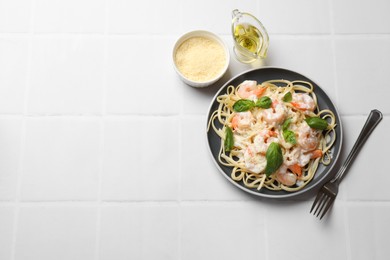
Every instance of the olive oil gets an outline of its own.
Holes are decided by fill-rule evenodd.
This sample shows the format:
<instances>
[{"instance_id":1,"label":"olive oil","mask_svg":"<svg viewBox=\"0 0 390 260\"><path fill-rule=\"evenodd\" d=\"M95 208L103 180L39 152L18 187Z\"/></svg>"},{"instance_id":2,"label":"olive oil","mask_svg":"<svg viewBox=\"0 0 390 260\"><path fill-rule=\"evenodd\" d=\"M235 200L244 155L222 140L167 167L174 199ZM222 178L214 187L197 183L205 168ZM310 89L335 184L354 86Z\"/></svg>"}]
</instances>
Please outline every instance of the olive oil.
<instances>
[{"instance_id":1,"label":"olive oil","mask_svg":"<svg viewBox=\"0 0 390 260\"><path fill-rule=\"evenodd\" d=\"M246 23L240 23L235 26L234 31L234 40L241 46L247 50L257 56L262 48L263 42L262 33L254 26L250 24Z\"/></svg>"}]
</instances>

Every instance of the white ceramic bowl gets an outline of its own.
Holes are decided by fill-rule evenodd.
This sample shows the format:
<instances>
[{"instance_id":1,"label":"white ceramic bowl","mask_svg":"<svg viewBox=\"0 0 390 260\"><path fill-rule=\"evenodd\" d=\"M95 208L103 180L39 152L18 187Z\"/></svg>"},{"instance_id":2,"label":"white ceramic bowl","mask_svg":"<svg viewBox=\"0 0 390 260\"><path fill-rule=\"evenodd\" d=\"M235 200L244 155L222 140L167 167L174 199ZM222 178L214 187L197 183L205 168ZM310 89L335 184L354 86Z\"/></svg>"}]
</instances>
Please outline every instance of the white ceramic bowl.
<instances>
[{"instance_id":1,"label":"white ceramic bowl","mask_svg":"<svg viewBox=\"0 0 390 260\"><path fill-rule=\"evenodd\" d=\"M230 60L230 55L229 50L226 44L220 37L213 33L208 31L200 30L195 30L197 31L192 31L185 34L180 37L176 42L174 46L172 56L174 67L177 73L182 80L187 84L194 87L203 87L210 86L221 78L226 72L228 68ZM206 81L195 81L190 79L183 75L177 66L175 59L176 54L177 50L182 43L193 37L204 37L215 41L219 43L222 47L224 51L225 57L225 64L222 70L214 77Z\"/></svg>"}]
</instances>

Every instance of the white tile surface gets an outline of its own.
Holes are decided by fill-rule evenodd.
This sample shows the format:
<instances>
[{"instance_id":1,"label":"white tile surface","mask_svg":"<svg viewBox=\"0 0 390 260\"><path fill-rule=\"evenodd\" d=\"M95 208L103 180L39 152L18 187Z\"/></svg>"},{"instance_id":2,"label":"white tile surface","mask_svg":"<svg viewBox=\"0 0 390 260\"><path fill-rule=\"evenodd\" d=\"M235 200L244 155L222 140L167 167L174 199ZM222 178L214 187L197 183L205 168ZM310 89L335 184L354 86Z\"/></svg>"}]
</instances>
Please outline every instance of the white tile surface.
<instances>
[{"instance_id":1,"label":"white tile surface","mask_svg":"<svg viewBox=\"0 0 390 260\"><path fill-rule=\"evenodd\" d=\"M20 169L21 144L22 134L22 120L19 118L0 118L0 201L6 201L16 199L17 181Z\"/></svg>"},{"instance_id":2,"label":"white tile surface","mask_svg":"<svg viewBox=\"0 0 390 260\"><path fill-rule=\"evenodd\" d=\"M313 201L297 202L293 203L289 202L279 202L267 203L266 207L267 211L266 218L267 239L269 247L269 259L272 260L288 258L293 259L347 259L348 251L347 236L345 232L343 201L337 200L330 210L330 214L324 217L321 221L308 213ZM305 248L299 248L300 242L305 244Z\"/></svg>"},{"instance_id":3,"label":"white tile surface","mask_svg":"<svg viewBox=\"0 0 390 260\"><path fill-rule=\"evenodd\" d=\"M31 71L31 85L29 90L28 105L28 114L97 114L101 113L102 97L102 90L104 82L104 40L100 37L77 36L73 37L60 36L56 37L43 36L34 38L33 45Z\"/></svg>"},{"instance_id":4,"label":"white tile surface","mask_svg":"<svg viewBox=\"0 0 390 260\"><path fill-rule=\"evenodd\" d=\"M181 199L184 200L240 200L247 200L251 198L236 188L226 179L222 175L218 170L211 158L207 142L205 138L206 126L206 118L203 116L196 117L184 118L182 121L182 131L181 152L182 156L181 165Z\"/></svg>"},{"instance_id":5,"label":"white tile surface","mask_svg":"<svg viewBox=\"0 0 390 260\"><path fill-rule=\"evenodd\" d=\"M386 150L390 143L388 135L390 107L387 80L390 70L390 18L387 14L390 4L385 0L313 0L200 1L180 0L157 1L93 0L0 0L0 260L80 259L85 260L120 259L262 259L267 260L292 259L387 259L389 252L387 244L390 193L386 186L388 182ZM352 147L371 109L376 108L384 112L384 118L357 157L340 186L340 192L330 213L321 221L308 213L315 193L298 200L279 201L253 198L235 187L220 174L209 155L205 133L208 108L216 92L227 80L249 69L264 66L277 66L297 71L317 82L328 94L339 110L343 124L344 146L340 159L344 160ZM172 51L175 41L179 36L192 29L210 30L220 35L228 44L231 54L230 66L223 78L211 87L200 89L189 87L180 80L173 68ZM250 64L241 64L233 55L231 33L231 11L236 8L256 15L266 27L270 36L270 47L267 59Z\"/></svg>"},{"instance_id":6,"label":"white tile surface","mask_svg":"<svg viewBox=\"0 0 390 260\"><path fill-rule=\"evenodd\" d=\"M178 259L179 229L179 214L178 207L174 205L123 205L119 206L110 206L102 208L101 225L99 236L100 240L99 259L103 260L118 259L116 260L127 259Z\"/></svg>"},{"instance_id":7,"label":"white tile surface","mask_svg":"<svg viewBox=\"0 0 390 260\"><path fill-rule=\"evenodd\" d=\"M179 95L180 89L177 83L177 76L173 70L172 56L172 50L175 39L171 37L151 36L147 36L146 38L129 36L131 37L114 37L108 41L108 51L107 80L106 88L107 98L107 112L111 114L163 114L165 115L178 114L181 100ZM160 45L156 48L156 42Z\"/></svg>"},{"instance_id":8,"label":"white tile surface","mask_svg":"<svg viewBox=\"0 0 390 260\"><path fill-rule=\"evenodd\" d=\"M105 122L104 131L105 140L104 144L102 188L102 198L105 200L133 200L137 201L152 200L175 200L178 196L178 184L180 159L178 150L180 141L176 138L179 134L179 125L176 118L161 118L159 117L143 118L136 117L127 119L110 119Z\"/></svg>"},{"instance_id":9,"label":"white tile surface","mask_svg":"<svg viewBox=\"0 0 390 260\"><path fill-rule=\"evenodd\" d=\"M34 7L34 32L49 32L60 33L65 32L88 33L100 33L104 32L105 16L105 0L70 0L66 1L56 0L36 0ZM71 19L67 18L71 17Z\"/></svg>"},{"instance_id":10,"label":"white tile surface","mask_svg":"<svg viewBox=\"0 0 390 260\"><path fill-rule=\"evenodd\" d=\"M376 108L385 113L389 113L390 109L390 104L387 99L389 93L387 85L383 80L390 71L390 37L374 36L370 37L352 36L350 37L338 37L335 42L337 78L337 88L340 102L338 103L339 107L343 113L354 114L367 114L371 109Z\"/></svg>"},{"instance_id":11,"label":"white tile surface","mask_svg":"<svg viewBox=\"0 0 390 260\"><path fill-rule=\"evenodd\" d=\"M240 204L226 204L186 205L182 206L181 211L182 224L181 259L195 260L198 259L225 259L229 260L238 259L259 259L259 255L267 256L267 244L265 232L264 213L261 205L254 203L244 203ZM256 248L256 253L249 248Z\"/></svg>"},{"instance_id":12,"label":"white tile surface","mask_svg":"<svg viewBox=\"0 0 390 260\"><path fill-rule=\"evenodd\" d=\"M2 0L0 3L0 32L12 32L10 33L18 32L16 33L25 32L29 32L30 26L31 16L32 18L31 11L32 1L28 0L14 0L10 1Z\"/></svg>"},{"instance_id":13,"label":"white tile surface","mask_svg":"<svg viewBox=\"0 0 390 260\"><path fill-rule=\"evenodd\" d=\"M96 224L97 212L96 208L92 207L77 207L57 206L53 207L37 206L35 207L24 207L20 209L16 239L16 250L15 259L20 260L39 259L43 260L58 259L90 260L95 259Z\"/></svg>"},{"instance_id":14,"label":"white tile surface","mask_svg":"<svg viewBox=\"0 0 390 260\"><path fill-rule=\"evenodd\" d=\"M26 201L35 200L47 200L51 201L66 200L91 200L96 199L97 194L99 167L100 126L99 121L94 119L64 118L41 118L33 118L26 121L26 136L21 186L21 198Z\"/></svg>"},{"instance_id":15,"label":"white tile surface","mask_svg":"<svg viewBox=\"0 0 390 260\"><path fill-rule=\"evenodd\" d=\"M0 113L11 114L21 114L23 111L27 80L28 58L28 39L25 37L0 37L0 69L2 73L0 75Z\"/></svg>"},{"instance_id":16,"label":"white tile surface","mask_svg":"<svg viewBox=\"0 0 390 260\"><path fill-rule=\"evenodd\" d=\"M182 3L178 0L158 1L153 1L149 0L137 2L136 6L133 1L119 0L115 0L113 1L108 1L108 9L109 16L108 29L109 33L120 34L164 34L179 33L181 32L180 23L180 19L182 15L180 11ZM166 7L170 5L170 9Z\"/></svg>"},{"instance_id":17,"label":"white tile surface","mask_svg":"<svg viewBox=\"0 0 390 260\"><path fill-rule=\"evenodd\" d=\"M386 21L386 17L390 8L390 2L386 0L375 0L377 1L363 0L356 1L352 0L344 0L342 1L332 0L334 19L334 27L336 33L350 34L353 33L366 33L370 34L377 33L390 33L390 24Z\"/></svg>"},{"instance_id":18,"label":"white tile surface","mask_svg":"<svg viewBox=\"0 0 390 260\"><path fill-rule=\"evenodd\" d=\"M350 233L351 246L350 244L351 252L351 259L361 260L366 259L387 259L390 253L390 249L387 242L388 240L388 235L390 231L390 226L386 224L390 216L390 206L387 204L372 204L374 203L360 205L355 203L348 206L348 229Z\"/></svg>"},{"instance_id":19,"label":"white tile surface","mask_svg":"<svg viewBox=\"0 0 390 260\"><path fill-rule=\"evenodd\" d=\"M329 1L319 0L298 0L294 1L278 0L260 0L259 9L259 14L258 18L263 24L270 34L326 34L331 32L330 9Z\"/></svg>"},{"instance_id":20,"label":"white tile surface","mask_svg":"<svg viewBox=\"0 0 390 260\"><path fill-rule=\"evenodd\" d=\"M0 252L0 258L6 260L12 259L12 254L14 227L14 223L15 211L13 207L5 206L0 206L0 245L1 243Z\"/></svg>"}]
</instances>

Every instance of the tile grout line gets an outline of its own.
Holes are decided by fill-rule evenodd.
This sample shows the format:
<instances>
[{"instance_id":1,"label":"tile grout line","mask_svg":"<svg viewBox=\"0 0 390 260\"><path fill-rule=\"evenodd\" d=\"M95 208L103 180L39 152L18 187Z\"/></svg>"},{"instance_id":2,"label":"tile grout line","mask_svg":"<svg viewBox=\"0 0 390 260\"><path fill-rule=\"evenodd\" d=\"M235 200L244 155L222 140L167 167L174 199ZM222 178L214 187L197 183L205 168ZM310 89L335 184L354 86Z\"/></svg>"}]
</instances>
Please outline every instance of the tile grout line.
<instances>
[{"instance_id":1,"label":"tile grout line","mask_svg":"<svg viewBox=\"0 0 390 260\"><path fill-rule=\"evenodd\" d=\"M330 26L330 30L331 42L331 47L333 58L332 57L333 63L333 72L334 84L333 89L335 90L336 102L340 101L339 100L339 92L337 87L338 85L337 74L337 70L336 65L337 67L336 55L335 36L335 26L334 21L333 0L328 0L329 2L329 6Z\"/></svg>"},{"instance_id":2,"label":"tile grout line","mask_svg":"<svg viewBox=\"0 0 390 260\"><path fill-rule=\"evenodd\" d=\"M182 97L179 104L179 117L178 115L179 123L178 121L179 126L178 137L179 142L178 147L179 161L178 192L178 198L177 203L178 209L177 213L178 215L177 246L177 260L182 259L183 252L182 248L183 248L182 244L183 232L183 220L182 187L182 176L183 166L182 157L183 127L184 111L183 113L184 106L184 102ZM180 18L180 24L181 29L183 26L183 4L180 0L179 9L180 15L179 20ZM183 96L184 89L180 88L180 96Z\"/></svg>"},{"instance_id":3,"label":"tile grout line","mask_svg":"<svg viewBox=\"0 0 390 260\"><path fill-rule=\"evenodd\" d=\"M28 107L29 93L31 87L32 69L33 36L34 32L35 0L30 0L31 7L30 20L30 25L28 34L28 40L27 65L25 87L24 99L23 108L23 115L20 138L20 150L18 166L17 175L16 188L14 202L15 200L14 211L13 228L11 248L11 259L16 259L18 225L19 221L21 204L21 194L22 178L24 170L23 163L24 158L25 154L26 141L27 129L27 120L26 115L28 111Z\"/></svg>"},{"instance_id":4,"label":"tile grout line","mask_svg":"<svg viewBox=\"0 0 390 260\"><path fill-rule=\"evenodd\" d=\"M104 40L103 60L103 84L101 94L101 98L102 104L100 122L100 129L99 152L99 167L98 178L97 199L96 208L97 206L96 229L95 254L95 259L98 260L100 259L100 250L102 214L102 189L103 181L104 163L105 129L105 117L107 113L107 103L106 101L108 77L107 73L108 63L108 37L109 15L109 0L105 0L104 2L105 8L105 16L103 40Z\"/></svg>"}]
</instances>

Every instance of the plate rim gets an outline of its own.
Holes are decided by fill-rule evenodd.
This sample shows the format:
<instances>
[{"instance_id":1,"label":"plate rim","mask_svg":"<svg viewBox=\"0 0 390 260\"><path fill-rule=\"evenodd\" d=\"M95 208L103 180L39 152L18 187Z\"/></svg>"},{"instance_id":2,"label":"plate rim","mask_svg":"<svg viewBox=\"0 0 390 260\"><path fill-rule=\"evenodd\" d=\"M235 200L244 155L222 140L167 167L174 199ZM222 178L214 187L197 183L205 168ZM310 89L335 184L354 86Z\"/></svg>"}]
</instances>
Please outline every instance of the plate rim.
<instances>
[{"instance_id":1,"label":"plate rim","mask_svg":"<svg viewBox=\"0 0 390 260\"><path fill-rule=\"evenodd\" d=\"M297 71L282 67L274 66L262 66L264 67L252 68L244 71L232 77L225 82L218 90L211 100L207 111L206 120L206 136L207 147L213 162L220 173L231 183L238 188L245 192L256 196L260 198L281 199L297 197L314 189L322 183L328 178L332 176L332 172L337 164L339 160L343 145L343 128L340 114L338 108L330 98L326 91L315 81L303 74ZM216 99L227 85L228 83L233 81L239 77L250 72L260 70L264 70L266 69L271 69L282 70L297 74L304 77L308 79L321 89L321 90L331 102L335 109L334 113L335 113L340 120L336 123L340 130L340 136L336 136L340 141L340 147L336 155L332 157L333 163L328 170L328 174L326 174L322 177L313 185L297 191L279 195L268 194L254 191L241 185L237 182L231 179L223 170L218 163L213 154L211 149L207 130L209 122L210 114L211 109Z\"/></svg>"}]
</instances>

